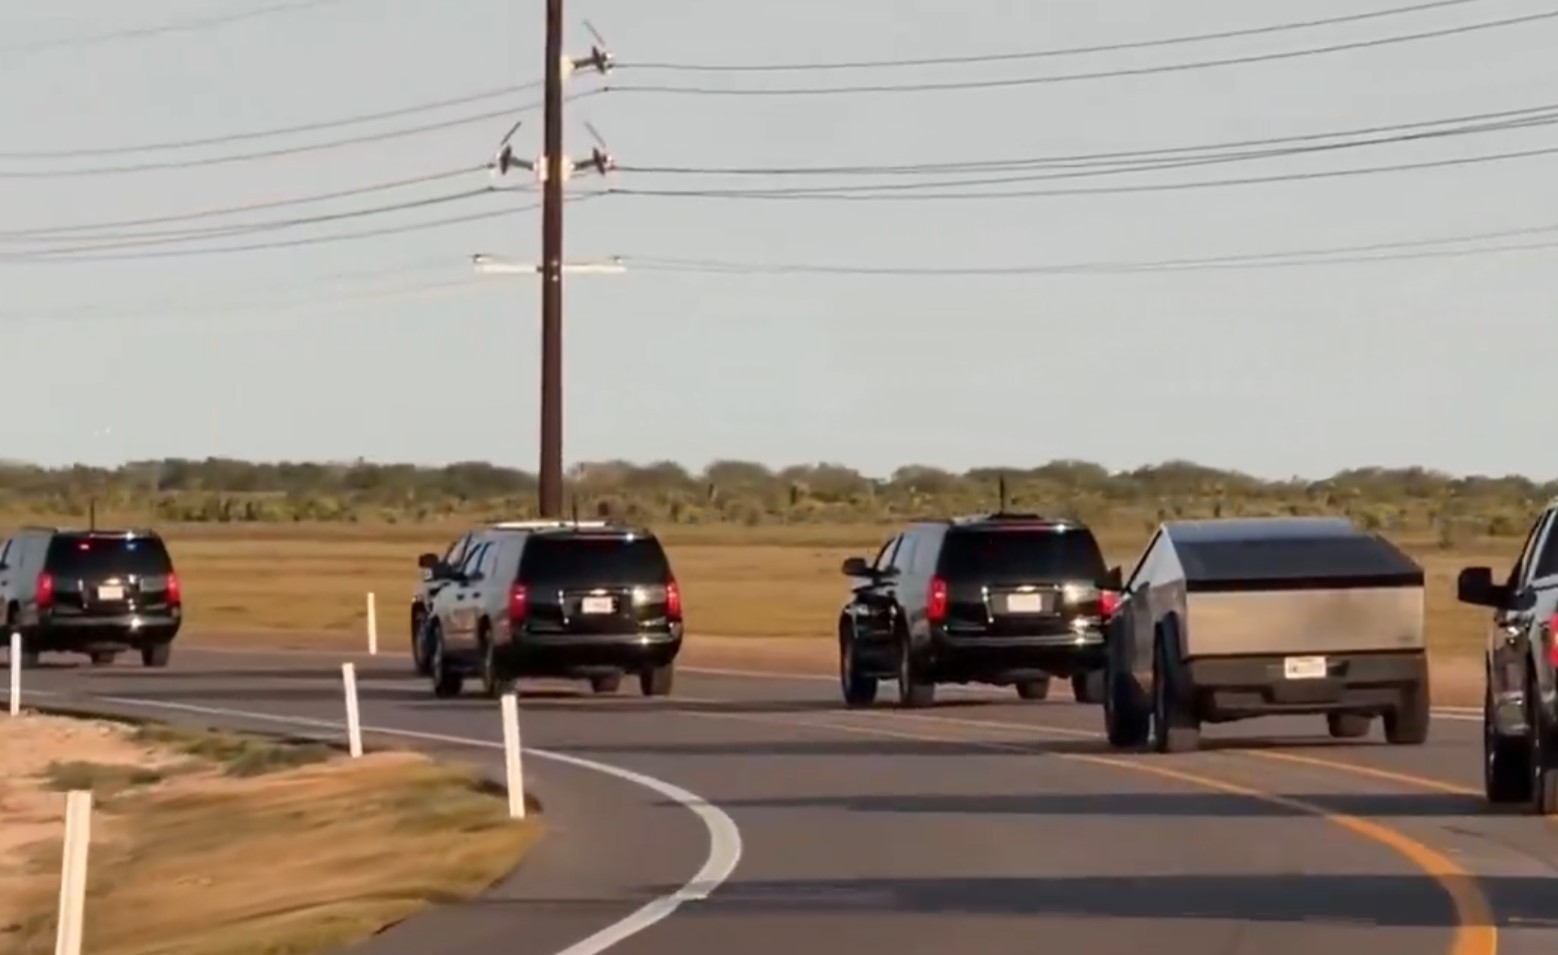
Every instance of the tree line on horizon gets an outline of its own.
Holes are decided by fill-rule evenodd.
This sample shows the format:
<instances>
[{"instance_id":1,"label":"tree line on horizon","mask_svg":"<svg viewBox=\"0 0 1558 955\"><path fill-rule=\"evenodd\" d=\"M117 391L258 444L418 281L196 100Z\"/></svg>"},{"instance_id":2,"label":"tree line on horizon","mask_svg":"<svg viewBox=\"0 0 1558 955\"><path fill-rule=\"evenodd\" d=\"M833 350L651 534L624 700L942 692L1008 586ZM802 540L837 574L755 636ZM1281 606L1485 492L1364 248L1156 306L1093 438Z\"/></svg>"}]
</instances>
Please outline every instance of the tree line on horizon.
<instances>
[{"instance_id":1,"label":"tree line on horizon","mask_svg":"<svg viewBox=\"0 0 1558 955\"><path fill-rule=\"evenodd\" d=\"M1433 531L1447 543L1466 536L1508 537L1524 532L1532 516L1558 494L1558 481L1540 482L1524 476L1455 476L1420 467L1350 469L1322 479L1269 480L1182 460L1114 472L1093 462L1060 459L1035 467L980 467L960 473L927 465L904 465L885 478L873 478L844 465L825 463L773 468L754 462L722 459L696 471L674 462L605 461L576 464L566 474L566 497L580 517L610 517L666 523L811 524L878 523L917 517L995 510L1004 485L1007 508L1075 518L1100 526L1144 528L1171 518L1285 514L1343 514L1376 531ZM533 473L481 461L434 466L360 461L344 463L262 462L209 458L133 462L116 468L0 464L0 509L12 516L84 515L92 506L104 513L140 512L159 522L429 522L457 518L522 517L535 515L537 479Z\"/></svg>"}]
</instances>

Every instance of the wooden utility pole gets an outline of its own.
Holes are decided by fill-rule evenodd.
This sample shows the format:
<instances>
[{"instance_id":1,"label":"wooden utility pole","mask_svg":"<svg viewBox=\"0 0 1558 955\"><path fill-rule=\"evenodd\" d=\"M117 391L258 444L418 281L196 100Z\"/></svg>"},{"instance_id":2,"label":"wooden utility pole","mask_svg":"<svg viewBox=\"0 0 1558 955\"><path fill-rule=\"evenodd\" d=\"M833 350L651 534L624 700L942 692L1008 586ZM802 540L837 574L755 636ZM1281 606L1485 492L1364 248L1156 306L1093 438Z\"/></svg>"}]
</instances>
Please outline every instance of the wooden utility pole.
<instances>
[{"instance_id":1,"label":"wooden utility pole","mask_svg":"<svg viewBox=\"0 0 1558 955\"><path fill-rule=\"evenodd\" d=\"M562 337L563 191L566 159L563 148L563 0L546 0L544 139L545 176L543 186L542 230L542 311L539 491L540 516L560 519L563 506L563 396Z\"/></svg>"}]
</instances>

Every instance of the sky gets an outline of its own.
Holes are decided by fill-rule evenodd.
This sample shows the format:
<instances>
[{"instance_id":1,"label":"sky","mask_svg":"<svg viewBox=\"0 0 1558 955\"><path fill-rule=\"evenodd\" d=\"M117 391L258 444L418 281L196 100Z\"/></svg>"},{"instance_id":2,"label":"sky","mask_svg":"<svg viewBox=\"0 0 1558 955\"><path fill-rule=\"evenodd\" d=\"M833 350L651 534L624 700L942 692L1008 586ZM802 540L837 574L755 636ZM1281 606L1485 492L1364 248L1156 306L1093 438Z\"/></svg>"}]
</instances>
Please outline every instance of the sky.
<instances>
[{"instance_id":1,"label":"sky","mask_svg":"<svg viewBox=\"0 0 1558 955\"><path fill-rule=\"evenodd\" d=\"M567 261L625 260L626 273L569 275L565 292L566 460L839 462L879 475L909 462L956 468L1087 458L1117 470L1177 458L1274 477L1326 475L1346 467L1420 465L1458 473L1558 475L1558 441L1549 440L1551 376L1519 359L1558 347L1552 300L1555 249L1233 269L934 276L913 271L1220 257L1386 243L1558 225L1557 156L1246 185L944 201L763 201L611 194L567 207ZM489 461L534 470L537 456L540 284L534 275L475 275L470 255L537 260L541 219L517 190L337 222L175 242L39 261L36 230L276 202L464 169L462 178L329 201L144 227L152 231L219 227L359 210L526 181L481 171L514 121L505 116L410 136L238 162L196 162L237 152L269 151L513 109L519 156L541 151L537 91L360 125L193 148L122 152L128 147L332 122L527 83L542 76L543 2L529 0L340 0L265 12L289 0L232 0L221 9L257 15L189 31L155 29L213 15L198 0L57 0L0 9L0 221L0 327L8 405L0 457L52 464L209 455L271 460ZM1210 42L1009 62L832 72L694 73L632 68L636 63L802 63L958 56L1125 43L1387 9L1411 0L1250 3L1235 0L730 2L726 0L569 0L568 51L586 54L593 23L622 67L606 78L574 76L570 93L612 87L567 106L569 155L588 154L591 123L622 167L604 182L580 175L569 192L795 187L810 179L659 174L630 168L914 164L1170 148L1442 119L1558 103L1558 19L1312 56L1143 74L1152 67L1335 45L1549 12L1551 0L1474 0L1425 12ZM1180 170L1006 185L1007 191L1161 184L1420 162L1558 147L1558 131L1538 127ZM1133 75L988 88L794 96L634 92L634 86L759 89L977 81L1114 71ZM655 258L908 269L908 275L714 274L634 267ZM493 219L352 240L216 253L212 249L387 228L482 212ZM176 168L113 172L147 162Z\"/></svg>"}]
</instances>

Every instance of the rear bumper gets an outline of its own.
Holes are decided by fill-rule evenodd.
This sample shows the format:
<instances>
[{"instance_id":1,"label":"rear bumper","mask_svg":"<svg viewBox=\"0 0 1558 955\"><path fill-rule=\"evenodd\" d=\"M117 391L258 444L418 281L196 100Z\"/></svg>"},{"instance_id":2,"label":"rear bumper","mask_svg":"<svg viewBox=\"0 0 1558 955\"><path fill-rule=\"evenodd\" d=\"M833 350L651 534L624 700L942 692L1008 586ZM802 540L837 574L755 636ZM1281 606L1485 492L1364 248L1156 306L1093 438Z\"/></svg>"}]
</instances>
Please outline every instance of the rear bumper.
<instances>
[{"instance_id":1,"label":"rear bumper","mask_svg":"<svg viewBox=\"0 0 1558 955\"><path fill-rule=\"evenodd\" d=\"M676 626L668 630L614 634L539 634L519 633L514 639L500 643L495 649L498 663L509 674L521 676L567 676L594 671L619 671L634 672L666 665L674 661L682 644L682 627Z\"/></svg>"},{"instance_id":2,"label":"rear bumper","mask_svg":"<svg viewBox=\"0 0 1558 955\"><path fill-rule=\"evenodd\" d=\"M1045 674L1064 676L1101 669L1104 663L1104 637L1100 629L1090 627L1059 634L989 636L966 632L934 631L925 650L923 662L936 679L980 681L990 680L1005 681Z\"/></svg>"},{"instance_id":3,"label":"rear bumper","mask_svg":"<svg viewBox=\"0 0 1558 955\"><path fill-rule=\"evenodd\" d=\"M1191 689L1205 717L1229 719L1287 713L1313 713L1337 711L1385 711L1403 703L1407 695L1429 684L1427 655L1421 652L1400 653L1327 654L1327 675L1319 678L1290 679L1285 676L1283 656L1190 659L1185 665Z\"/></svg>"},{"instance_id":4,"label":"rear bumper","mask_svg":"<svg viewBox=\"0 0 1558 955\"><path fill-rule=\"evenodd\" d=\"M173 639L181 628L181 615L126 614L109 616L43 616L26 636L34 648L42 652L59 651L82 651L136 648Z\"/></svg>"}]
</instances>

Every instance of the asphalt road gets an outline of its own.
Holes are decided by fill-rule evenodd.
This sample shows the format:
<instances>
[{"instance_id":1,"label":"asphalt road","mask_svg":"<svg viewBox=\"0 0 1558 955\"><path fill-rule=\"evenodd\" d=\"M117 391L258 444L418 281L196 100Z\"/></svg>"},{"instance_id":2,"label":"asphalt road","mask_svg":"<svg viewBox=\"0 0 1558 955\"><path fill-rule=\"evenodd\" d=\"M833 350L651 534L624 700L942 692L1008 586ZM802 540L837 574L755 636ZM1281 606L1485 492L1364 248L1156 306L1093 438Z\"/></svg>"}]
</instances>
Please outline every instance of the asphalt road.
<instances>
[{"instance_id":1,"label":"asphalt road","mask_svg":"<svg viewBox=\"0 0 1558 955\"><path fill-rule=\"evenodd\" d=\"M1397 749L1378 740L1333 744L1319 719L1277 719L1208 728L1205 752L1172 756L1112 753L1100 740L1101 712L1066 701L1023 703L1010 693L944 691L931 711L844 711L834 682L802 677L758 677L683 670L673 698L648 701L631 692L600 698L567 683L525 683L521 705L527 776L546 809L548 836L525 868L486 899L409 921L368 944L369 955L550 955L712 953L739 946L744 955L881 951L902 955L1020 951L1282 954L1366 948L1371 954L1548 955L1558 940L1558 824L1485 807L1480 794L1480 725L1474 716L1440 715L1428 746ZM180 649L170 669L50 667L24 674L38 705L67 702L238 727L338 735L343 712L338 657ZM407 741L501 768L499 707L486 699L435 700L401 657L357 658L364 723ZM668 895L699 896L728 874L710 896L676 907ZM617 767L619 775L562 760L569 757Z\"/></svg>"}]
</instances>

